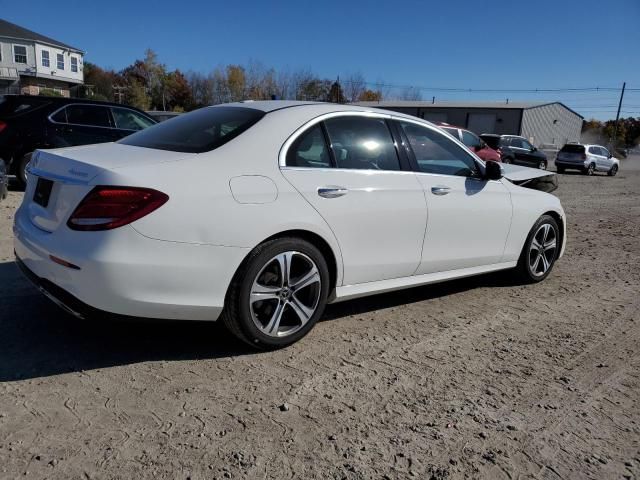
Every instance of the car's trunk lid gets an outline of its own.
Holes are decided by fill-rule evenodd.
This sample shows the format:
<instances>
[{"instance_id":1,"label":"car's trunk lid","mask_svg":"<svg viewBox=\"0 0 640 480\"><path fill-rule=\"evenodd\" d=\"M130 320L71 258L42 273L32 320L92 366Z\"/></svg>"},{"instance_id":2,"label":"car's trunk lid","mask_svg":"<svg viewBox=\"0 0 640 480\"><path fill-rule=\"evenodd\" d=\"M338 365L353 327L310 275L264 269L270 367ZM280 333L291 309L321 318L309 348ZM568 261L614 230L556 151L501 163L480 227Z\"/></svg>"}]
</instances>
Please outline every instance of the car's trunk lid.
<instances>
[{"instance_id":1,"label":"car's trunk lid","mask_svg":"<svg viewBox=\"0 0 640 480\"><path fill-rule=\"evenodd\" d=\"M22 207L27 209L32 223L42 230L52 232L61 226L84 197L95 185L101 175L129 167L137 167L178 160L190 155L180 152L162 151L117 144L100 144L60 149L35 151L28 168L28 182Z\"/></svg>"}]
</instances>

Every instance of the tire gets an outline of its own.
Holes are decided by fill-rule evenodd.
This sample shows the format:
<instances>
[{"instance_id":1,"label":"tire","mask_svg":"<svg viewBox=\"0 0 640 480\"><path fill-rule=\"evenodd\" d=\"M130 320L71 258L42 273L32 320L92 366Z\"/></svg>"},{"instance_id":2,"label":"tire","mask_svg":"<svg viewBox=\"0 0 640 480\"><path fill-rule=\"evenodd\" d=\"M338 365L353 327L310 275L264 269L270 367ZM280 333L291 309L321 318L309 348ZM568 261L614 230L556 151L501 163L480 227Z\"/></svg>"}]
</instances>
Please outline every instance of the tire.
<instances>
[{"instance_id":1,"label":"tire","mask_svg":"<svg viewBox=\"0 0 640 480\"><path fill-rule=\"evenodd\" d=\"M614 176L616 175L618 170L618 167L615 163L608 172L607 172L609 176Z\"/></svg>"},{"instance_id":2,"label":"tire","mask_svg":"<svg viewBox=\"0 0 640 480\"><path fill-rule=\"evenodd\" d=\"M595 171L595 164L593 163L591 163L587 168L583 169L583 173L588 176L590 176L594 175Z\"/></svg>"},{"instance_id":3,"label":"tire","mask_svg":"<svg viewBox=\"0 0 640 480\"><path fill-rule=\"evenodd\" d=\"M564 172L565 174L565 168L560 166L556 166L557 173L563 174Z\"/></svg>"},{"instance_id":4,"label":"tire","mask_svg":"<svg viewBox=\"0 0 640 480\"><path fill-rule=\"evenodd\" d=\"M507 164L511 164L513 161L514 160L509 157L505 157L502 161L502 163Z\"/></svg>"},{"instance_id":5,"label":"tire","mask_svg":"<svg viewBox=\"0 0 640 480\"><path fill-rule=\"evenodd\" d=\"M517 277L526 283L536 283L542 281L549 275L552 270L560 250L560 229L555 219L548 215L543 215L536 222L530 231L524 245L517 265L515 271ZM543 248L536 247L536 244Z\"/></svg>"},{"instance_id":6,"label":"tire","mask_svg":"<svg viewBox=\"0 0 640 480\"><path fill-rule=\"evenodd\" d=\"M229 331L236 337L257 349L266 350L281 348L296 342L305 336L313 327L323 313L328 298L330 277L326 260L318 248L304 240L292 237L285 237L266 242L258 246L250 253L236 273L229 288L222 317L223 322ZM287 268L282 269L282 264L288 265L291 272L290 278L283 278L282 274ZM304 284L303 278L310 278L306 286L295 287L295 283Z\"/></svg>"},{"instance_id":7,"label":"tire","mask_svg":"<svg viewBox=\"0 0 640 480\"><path fill-rule=\"evenodd\" d=\"M538 169L543 170L547 170L547 161L545 160L538 162Z\"/></svg>"},{"instance_id":8,"label":"tire","mask_svg":"<svg viewBox=\"0 0 640 480\"><path fill-rule=\"evenodd\" d=\"M16 178L18 183L21 188L25 188L27 181L26 173L26 169L31 158L33 152L29 152L21 157L16 167Z\"/></svg>"}]
</instances>

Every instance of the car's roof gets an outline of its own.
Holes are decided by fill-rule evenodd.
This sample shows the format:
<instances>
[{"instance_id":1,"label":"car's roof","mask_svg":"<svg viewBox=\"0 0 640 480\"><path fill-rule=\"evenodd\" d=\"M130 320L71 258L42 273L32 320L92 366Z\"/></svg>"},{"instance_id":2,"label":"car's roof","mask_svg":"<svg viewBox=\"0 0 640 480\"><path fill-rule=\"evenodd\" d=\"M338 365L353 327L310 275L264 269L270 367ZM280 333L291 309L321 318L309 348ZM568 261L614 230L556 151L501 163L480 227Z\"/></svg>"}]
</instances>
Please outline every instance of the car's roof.
<instances>
[{"instance_id":1,"label":"car's roof","mask_svg":"<svg viewBox=\"0 0 640 480\"><path fill-rule=\"evenodd\" d=\"M432 123L414 116L397 112L365 106L361 106L352 104L341 104L325 102L300 101L284 100L274 100L256 101L248 100L246 101L215 105L207 108L226 107L239 107L250 108L263 111L267 113L291 108L302 109L306 108L312 109L317 113L319 109L322 113L343 112L374 112L385 115L406 118L415 121L427 123Z\"/></svg>"},{"instance_id":2,"label":"car's roof","mask_svg":"<svg viewBox=\"0 0 640 480\"><path fill-rule=\"evenodd\" d=\"M132 109L145 113L141 110L135 107L129 105L88 99L71 97L63 97L45 96L31 95L9 94L1 95L8 99L35 99L47 102L59 104L81 103L86 104L93 104L98 105L120 107Z\"/></svg>"}]
</instances>

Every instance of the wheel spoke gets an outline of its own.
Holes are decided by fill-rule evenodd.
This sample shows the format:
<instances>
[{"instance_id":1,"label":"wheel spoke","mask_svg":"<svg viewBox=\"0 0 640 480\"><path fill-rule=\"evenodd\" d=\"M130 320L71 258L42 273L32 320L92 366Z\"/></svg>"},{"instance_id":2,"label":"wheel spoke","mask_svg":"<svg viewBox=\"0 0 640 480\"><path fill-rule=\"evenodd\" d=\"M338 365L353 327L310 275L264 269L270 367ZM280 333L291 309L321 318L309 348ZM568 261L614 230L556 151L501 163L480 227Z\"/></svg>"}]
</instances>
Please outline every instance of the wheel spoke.
<instances>
[{"instance_id":1,"label":"wheel spoke","mask_svg":"<svg viewBox=\"0 0 640 480\"><path fill-rule=\"evenodd\" d=\"M271 335L277 334L280 323L284 309L284 303L279 302L273 314L268 323L264 328L265 332Z\"/></svg>"},{"instance_id":2,"label":"wheel spoke","mask_svg":"<svg viewBox=\"0 0 640 480\"><path fill-rule=\"evenodd\" d=\"M252 304L258 301L277 299L279 298L279 293L282 287L275 287L262 285L255 281L250 296L250 300L251 304Z\"/></svg>"},{"instance_id":3,"label":"wheel spoke","mask_svg":"<svg viewBox=\"0 0 640 480\"><path fill-rule=\"evenodd\" d=\"M546 243L549 232L551 228L552 227L548 224L544 224L542 228L543 228L542 244L544 245Z\"/></svg>"},{"instance_id":4,"label":"wheel spoke","mask_svg":"<svg viewBox=\"0 0 640 480\"><path fill-rule=\"evenodd\" d=\"M306 306L299 300L297 298L294 293L289 304L292 308L292 309L300 319L302 325L306 324L314 313L314 309Z\"/></svg>"},{"instance_id":5,"label":"wheel spoke","mask_svg":"<svg viewBox=\"0 0 640 480\"><path fill-rule=\"evenodd\" d=\"M291 261L295 252L284 252L276 257L280 267L282 286L286 286L289 285L291 268Z\"/></svg>"},{"instance_id":6,"label":"wheel spoke","mask_svg":"<svg viewBox=\"0 0 640 480\"><path fill-rule=\"evenodd\" d=\"M306 274L290 284L291 288L295 291L300 290L312 284L316 283L320 281L320 276L318 271L316 267L312 266L311 270Z\"/></svg>"},{"instance_id":7,"label":"wheel spoke","mask_svg":"<svg viewBox=\"0 0 640 480\"><path fill-rule=\"evenodd\" d=\"M534 235L531 246L533 251L534 248L536 251L540 251L542 248L542 246L538 240L537 240Z\"/></svg>"},{"instance_id":8,"label":"wheel spoke","mask_svg":"<svg viewBox=\"0 0 640 480\"><path fill-rule=\"evenodd\" d=\"M549 261L547 259L545 254L544 253L540 256L540 260L541 258L543 264L543 268L542 273L544 273L549 269L550 265Z\"/></svg>"},{"instance_id":9,"label":"wheel spoke","mask_svg":"<svg viewBox=\"0 0 640 480\"><path fill-rule=\"evenodd\" d=\"M544 250L545 252L556 248L556 239L554 238L545 243L544 246Z\"/></svg>"},{"instance_id":10,"label":"wheel spoke","mask_svg":"<svg viewBox=\"0 0 640 480\"><path fill-rule=\"evenodd\" d=\"M535 275L536 274L538 273L538 268L540 260L542 255L538 254L534 263L531 267L531 268Z\"/></svg>"}]
</instances>

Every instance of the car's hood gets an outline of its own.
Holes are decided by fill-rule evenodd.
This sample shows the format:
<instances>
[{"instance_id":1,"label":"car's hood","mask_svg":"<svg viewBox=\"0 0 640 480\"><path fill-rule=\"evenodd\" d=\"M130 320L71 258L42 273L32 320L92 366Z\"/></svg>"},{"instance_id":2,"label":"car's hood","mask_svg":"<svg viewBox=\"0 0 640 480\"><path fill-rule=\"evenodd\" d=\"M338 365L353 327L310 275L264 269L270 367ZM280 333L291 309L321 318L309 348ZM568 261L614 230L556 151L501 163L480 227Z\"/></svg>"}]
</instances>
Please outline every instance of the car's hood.
<instances>
[{"instance_id":1,"label":"car's hood","mask_svg":"<svg viewBox=\"0 0 640 480\"><path fill-rule=\"evenodd\" d=\"M511 164L506 164L502 163L501 167L504 177L515 183L519 183L523 181L555 174L546 170L541 170L536 168L532 168Z\"/></svg>"},{"instance_id":2,"label":"car's hood","mask_svg":"<svg viewBox=\"0 0 640 480\"><path fill-rule=\"evenodd\" d=\"M550 193L556 189L558 185L557 176L554 172L510 164L501 164L501 168L503 173L504 178L519 186Z\"/></svg>"}]
</instances>

